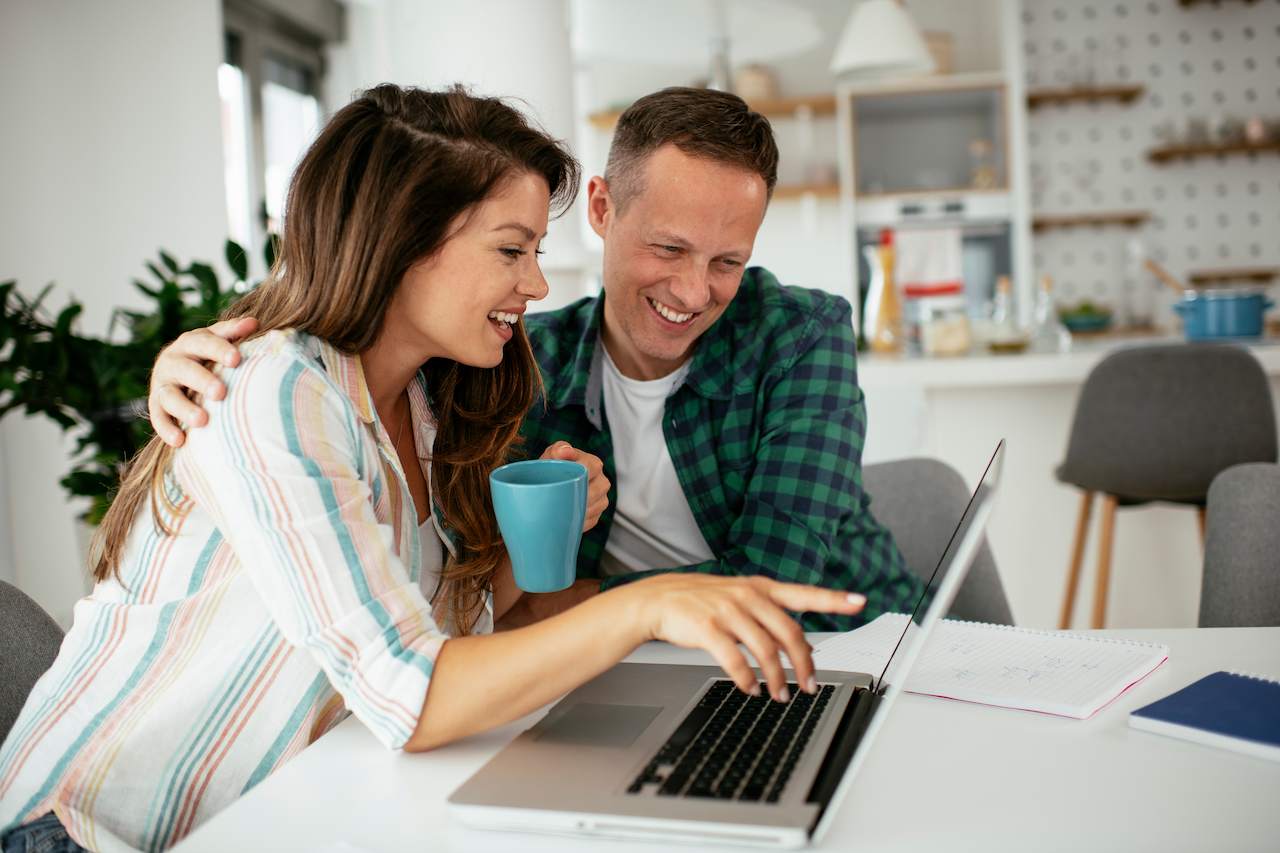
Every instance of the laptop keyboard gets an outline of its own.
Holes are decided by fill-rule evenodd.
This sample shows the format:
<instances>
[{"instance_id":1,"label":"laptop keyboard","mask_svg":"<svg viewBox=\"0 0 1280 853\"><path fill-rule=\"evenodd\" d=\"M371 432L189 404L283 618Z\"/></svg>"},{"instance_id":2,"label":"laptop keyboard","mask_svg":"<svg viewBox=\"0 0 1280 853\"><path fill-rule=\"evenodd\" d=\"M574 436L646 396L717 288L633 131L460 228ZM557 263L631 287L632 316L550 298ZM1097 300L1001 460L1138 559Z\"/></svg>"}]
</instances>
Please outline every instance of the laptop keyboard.
<instances>
[{"instance_id":1,"label":"laptop keyboard","mask_svg":"<svg viewBox=\"0 0 1280 853\"><path fill-rule=\"evenodd\" d=\"M751 697L738 690L730 679L717 679L627 790L636 795L648 789L660 796L695 797L778 803L793 771L835 691L835 686L822 685L817 695L804 694L795 683L787 685L793 699L788 703L773 702L768 696L768 684L760 683L761 696Z\"/></svg>"}]
</instances>

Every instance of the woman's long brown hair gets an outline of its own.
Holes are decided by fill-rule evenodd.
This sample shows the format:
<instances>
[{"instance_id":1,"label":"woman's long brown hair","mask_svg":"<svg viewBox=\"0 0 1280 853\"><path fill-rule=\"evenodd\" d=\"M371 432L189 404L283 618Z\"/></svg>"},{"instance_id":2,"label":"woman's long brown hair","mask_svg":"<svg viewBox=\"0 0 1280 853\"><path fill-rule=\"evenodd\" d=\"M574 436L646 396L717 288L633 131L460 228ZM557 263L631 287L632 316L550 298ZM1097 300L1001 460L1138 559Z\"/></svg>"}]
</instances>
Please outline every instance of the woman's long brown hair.
<instances>
[{"instance_id":1,"label":"woman's long brown hair","mask_svg":"<svg viewBox=\"0 0 1280 853\"><path fill-rule=\"evenodd\" d=\"M554 213L569 207L578 189L578 164L561 144L534 127L515 109L498 99L473 96L460 87L438 92L384 85L371 89L334 115L304 156L290 184L278 261L265 282L230 308L226 317L255 316L262 331L287 328L300 329L348 353L362 352L377 339L392 295L411 266L439 250L459 217L492 194L512 175L524 172L542 176L548 184ZM505 551L492 509L487 477L490 471L507 460L522 420L542 385L523 324L518 324L497 368L477 368L437 358L423 366L437 430L431 469L441 510L462 544L458 559L445 567L442 586L455 630L467 634L480 610L486 588ZM155 436L130 464L95 539L93 576L100 581L118 573L131 526L148 500L156 529L172 534L171 522L181 510L168 475L173 450Z\"/></svg>"}]
</instances>

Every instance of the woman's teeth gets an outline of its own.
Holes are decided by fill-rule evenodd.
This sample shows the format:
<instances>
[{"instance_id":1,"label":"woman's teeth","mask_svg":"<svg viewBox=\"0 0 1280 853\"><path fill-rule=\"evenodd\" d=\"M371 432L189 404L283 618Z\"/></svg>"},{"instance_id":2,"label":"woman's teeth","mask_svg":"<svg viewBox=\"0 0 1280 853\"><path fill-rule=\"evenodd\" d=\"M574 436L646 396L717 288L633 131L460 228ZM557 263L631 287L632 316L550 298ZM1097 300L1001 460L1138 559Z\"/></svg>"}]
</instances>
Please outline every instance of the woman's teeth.
<instances>
[{"instance_id":1,"label":"woman's teeth","mask_svg":"<svg viewBox=\"0 0 1280 853\"><path fill-rule=\"evenodd\" d=\"M672 322L679 323L685 323L691 320L695 315L692 313L678 313L665 305L651 298L648 298L649 303L660 315Z\"/></svg>"},{"instance_id":2,"label":"woman's teeth","mask_svg":"<svg viewBox=\"0 0 1280 853\"><path fill-rule=\"evenodd\" d=\"M502 324L513 325L517 323L519 319L519 315L517 314L498 311L493 311L488 314L488 318Z\"/></svg>"}]
</instances>

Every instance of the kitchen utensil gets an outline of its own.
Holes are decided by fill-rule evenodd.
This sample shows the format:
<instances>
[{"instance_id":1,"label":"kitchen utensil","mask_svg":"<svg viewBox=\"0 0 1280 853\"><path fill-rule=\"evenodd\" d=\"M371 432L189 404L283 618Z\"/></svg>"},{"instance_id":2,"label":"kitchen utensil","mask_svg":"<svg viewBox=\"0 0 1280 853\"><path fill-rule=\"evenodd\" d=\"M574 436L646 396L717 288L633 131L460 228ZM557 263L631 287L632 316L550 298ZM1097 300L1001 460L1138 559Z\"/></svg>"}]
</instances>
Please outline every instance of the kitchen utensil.
<instances>
[{"instance_id":1,"label":"kitchen utensil","mask_svg":"<svg viewBox=\"0 0 1280 853\"><path fill-rule=\"evenodd\" d=\"M1260 337L1264 330L1264 314L1274 303L1266 297L1264 288L1255 286L1185 291L1182 300L1172 307L1182 318L1187 339L1193 341Z\"/></svg>"},{"instance_id":2,"label":"kitchen utensil","mask_svg":"<svg viewBox=\"0 0 1280 853\"><path fill-rule=\"evenodd\" d=\"M1187 289L1185 285L1175 278L1162 266L1152 259L1148 257L1144 262L1144 267L1163 283L1181 295L1185 293Z\"/></svg>"}]
</instances>

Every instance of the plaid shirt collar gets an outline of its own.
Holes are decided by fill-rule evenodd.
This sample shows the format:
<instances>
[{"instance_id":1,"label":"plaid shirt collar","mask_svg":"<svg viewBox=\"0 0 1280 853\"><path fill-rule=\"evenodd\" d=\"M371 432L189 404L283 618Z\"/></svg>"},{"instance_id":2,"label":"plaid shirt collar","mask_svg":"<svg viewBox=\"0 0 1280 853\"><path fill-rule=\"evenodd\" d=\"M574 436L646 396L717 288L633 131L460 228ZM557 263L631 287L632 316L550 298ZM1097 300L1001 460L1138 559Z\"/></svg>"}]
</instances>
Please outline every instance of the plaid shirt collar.
<instances>
[{"instance_id":1,"label":"plaid shirt collar","mask_svg":"<svg viewBox=\"0 0 1280 853\"><path fill-rule=\"evenodd\" d=\"M549 401L553 407L582 406L597 429L602 428L599 412L601 408L603 344L600 332L602 327L605 296L602 292L597 298L583 307L588 314L572 358L567 360L561 372L550 384L556 391ZM730 398L734 382L733 371L724 369L731 349L729 332L733 310L732 302L724 314L697 340L689 371L683 384L705 399L726 400Z\"/></svg>"}]
</instances>

